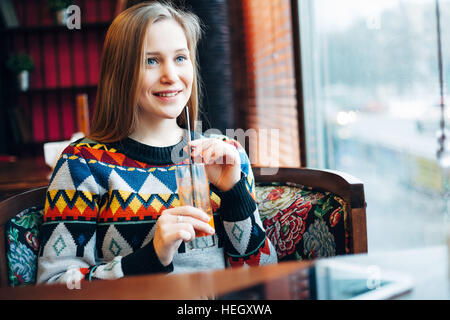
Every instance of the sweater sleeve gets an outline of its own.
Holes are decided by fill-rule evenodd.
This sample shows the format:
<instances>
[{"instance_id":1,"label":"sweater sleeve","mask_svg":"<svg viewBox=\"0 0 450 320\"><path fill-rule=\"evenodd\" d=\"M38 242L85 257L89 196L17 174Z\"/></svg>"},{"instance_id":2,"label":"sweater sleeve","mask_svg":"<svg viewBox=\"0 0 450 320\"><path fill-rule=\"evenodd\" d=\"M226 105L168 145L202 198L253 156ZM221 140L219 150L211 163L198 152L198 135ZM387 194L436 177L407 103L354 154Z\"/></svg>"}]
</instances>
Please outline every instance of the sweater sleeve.
<instances>
[{"instance_id":1,"label":"sweater sleeve","mask_svg":"<svg viewBox=\"0 0 450 320\"><path fill-rule=\"evenodd\" d=\"M76 147L74 143L66 148L57 162L46 195L44 213L44 220L40 232L40 249L38 261L37 283L65 283L72 286L81 280L106 279L116 279L127 275L160 272L169 272L173 270L173 265L165 267L159 262L153 247L153 241L125 257L117 256L111 261L102 261L98 258L96 245L97 225L97 219L101 194L100 187L90 169L81 149Z\"/></svg>"},{"instance_id":2,"label":"sweater sleeve","mask_svg":"<svg viewBox=\"0 0 450 320\"><path fill-rule=\"evenodd\" d=\"M240 154L241 164L241 179L233 188L225 192L223 192L213 186L214 192L217 193L221 200L219 212L224 228L224 248L227 265L232 267L246 265L253 266L273 263L277 263L277 257L275 249L267 237L259 215L254 189L254 179L249 159L245 151L239 143L235 140L223 137L224 141L235 146Z\"/></svg>"}]
</instances>

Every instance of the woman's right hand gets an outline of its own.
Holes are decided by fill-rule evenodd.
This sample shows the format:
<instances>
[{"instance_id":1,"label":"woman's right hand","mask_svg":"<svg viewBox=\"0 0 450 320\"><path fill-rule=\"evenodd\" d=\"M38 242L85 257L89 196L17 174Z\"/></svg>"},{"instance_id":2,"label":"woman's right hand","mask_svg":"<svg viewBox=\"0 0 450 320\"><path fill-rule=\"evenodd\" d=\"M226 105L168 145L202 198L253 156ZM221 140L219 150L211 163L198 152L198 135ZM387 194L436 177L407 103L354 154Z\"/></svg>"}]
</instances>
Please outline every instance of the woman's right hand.
<instances>
[{"instance_id":1,"label":"woman's right hand","mask_svg":"<svg viewBox=\"0 0 450 320\"><path fill-rule=\"evenodd\" d=\"M207 223L211 218L203 211L197 208L190 206L181 206L174 208L166 209L157 220L155 234L153 240L154 249L162 265L167 266L172 262L174 255L182 241L187 242L193 240L195 237L195 230L202 231L212 235L216 231Z\"/></svg>"}]
</instances>

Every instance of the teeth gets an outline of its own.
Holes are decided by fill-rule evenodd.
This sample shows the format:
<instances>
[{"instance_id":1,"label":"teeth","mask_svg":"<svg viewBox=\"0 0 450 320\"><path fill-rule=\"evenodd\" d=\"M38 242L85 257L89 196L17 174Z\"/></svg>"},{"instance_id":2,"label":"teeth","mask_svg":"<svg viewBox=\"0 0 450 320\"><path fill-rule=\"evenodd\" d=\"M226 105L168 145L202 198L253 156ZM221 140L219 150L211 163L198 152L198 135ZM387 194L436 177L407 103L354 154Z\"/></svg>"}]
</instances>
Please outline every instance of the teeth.
<instances>
[{"instance_id":1,"label":"teeth","mask_svg":"<svg viewBox=\"0 0 450 320\"><path fill-rule=\"evenodd\" d=\"M164 97L172 97L178 94L178 92L173 92L175 93L170 93L164 94L165 93L160 93L157 95Z\"/></svg>"}]
</instances>

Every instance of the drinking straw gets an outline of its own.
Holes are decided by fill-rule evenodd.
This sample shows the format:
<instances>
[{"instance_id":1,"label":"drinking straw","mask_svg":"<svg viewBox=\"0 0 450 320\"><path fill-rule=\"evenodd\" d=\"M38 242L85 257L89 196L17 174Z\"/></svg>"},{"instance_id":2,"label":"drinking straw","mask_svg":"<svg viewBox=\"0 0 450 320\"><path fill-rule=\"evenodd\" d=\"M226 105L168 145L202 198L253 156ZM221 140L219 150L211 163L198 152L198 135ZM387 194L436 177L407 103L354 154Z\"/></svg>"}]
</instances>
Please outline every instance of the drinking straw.
<instances>
[{"instance_id":1,"label":"drinking straw","mask_svg":"<svg viewBox=\"0 0 450 320\"><path fill-rule=\"evenodd\" d=\"M190 164L191 162L191 152L190 141L191 143L190 124L189 113L188 106L185 106L185 113L187 128L188 149L189 159Z\"/></svg>"},{"instance_id":2,"label":"drinking straw","mask_svg":"<svg viewBox=\"0 0 450 320\"><path fill-rule=\"evenodd\" d=\"M193 169L192 164L193 163L191 155L191 147L189 143L191 142L190 122L188 106L185 106L185 113L187 128L188 148L189 161L188 165L190 169L191 177L191 182L193 194L193 205L195 208L196 204L195 201L196 197L195 193Z\"/></svg>"}]
</instances>

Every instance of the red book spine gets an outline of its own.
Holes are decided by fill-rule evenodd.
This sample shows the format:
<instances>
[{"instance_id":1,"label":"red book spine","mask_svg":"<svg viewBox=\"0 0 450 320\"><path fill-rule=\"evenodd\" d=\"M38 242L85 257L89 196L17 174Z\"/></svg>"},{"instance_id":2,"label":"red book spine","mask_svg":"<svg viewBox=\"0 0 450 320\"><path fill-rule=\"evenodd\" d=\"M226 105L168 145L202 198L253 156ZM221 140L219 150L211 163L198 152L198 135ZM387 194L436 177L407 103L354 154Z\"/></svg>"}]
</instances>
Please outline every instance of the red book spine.
<instances>
[{"instance_id":1,"label":"red book spine","mask_svg":"<svg viewBox=\"0 0 450 320\"><path fill-rule=\"evenodd\" d=\"M41 10L42 14L42 21L38 24L47 26L48 25L52 25L56 24L56 13L51 10L47 4L47 1L43 2L45 3L39 3L36 5L42 7L40 8L36 8L36 10L40 10ZM35 15L37 11L35 11L34 13ZM27 3L29 2L28 0Z\"/></svg>"},{"instance_id":2,"label":"red book spine","mask_svg":"<svg viewBox=\"0 0 450 320\"><path fill-rule=\"evenodd\" d=\"M90 1L84 1L85 7L84 5L85 21L88 23L98 22L97 15L97 1L93 1L89 0Z\"/></svg>"},{"instance_id":3,"label":"red book spine","mask_svg":"<svg viewBox=\"0 0 450 320\"><path fill-rule=\"evenodd\" d=\"M38 14L37 14L40 10L44 11L44 8L38 8L39 4L35 1L27 1L26 3L22 2L23 6L24 4L26 13L25 12L26 17L27 18L23 20L21 25L30 26L35 26L39 25L38 16Z\"/></svg>"},{"instance_id":4,"label":"red book spine","mask_svg":"<svg viewBox=\"0 0 450 320\"><path fill-rule=\"evenodd\" d=\"M68 33L62 32L58 34L59 40L58 38L59 46L59 64L60 82L60 86L65 87L69 87L71 84L71 63L70 58L68 38Z\"/></svg>"},{"instance_id":5,"label":"red book spine","mask_svg":"<svg viewBox=\"0 0 450 320\"><path fill-rule=\"evenodd\" d=\"M33 61L35 66L33 71L31 72L30 77L30 88L41 88L43 87L42 78L43 78L42 71L42 58L40 52L40 46L38 37L33 36L29 38L28 47L29 49L29 53Z\"/></svg>"},{"instance_id":6,"label":"red book spine","mask_svg":"<svg viewBox=\"0 0 450 320\"><path fill-rule=\"evenodd\" d=\"M112 5L110 0L99 0L101 9L100 12L100 18L99 20L103 22L109 21L111 18L111 5Z\"/></svg>"},{"instance_id":7,"label":"red book spine","mask_svg":"<svg viewBox=\"0 0 450 320\"><path fill-rule=\"evenodd\" d=\"M47 125L45 120L44 119L43 108L43 104L41 95L37 95L33 100L33 111L32 109L33 117L32 115L33 123L33 131L34 141L38 142L42 142L45 141L45 134L44 125Z\"/></svg>"},{"instance_id":8,"label":"red book spine","mask_svg":"<svg viewBox=\"0 0 450 320\"><path fill-rule=\"evenodd\" d=\"M60 121L58 117L58 108L59 108L55 93L51 93L47 95L47 119L46 124L48 127L49 140L52 141L56 141L61 139L60 132Z\"/></svg>"},{"instance_id":9,"label":"red book spine","mask_svg":"<svg viewBox=\"0 0 450 320\"><path fill-rule=\"evenodd\" d=\"M55 63L56 58L55 55L54 40L52 34L44 34L43 36L44 46L43 51L44 49L44 55L45 81L45 86L48 87L53 88L57 86L57 81Z\"/></svg>"},{"instance_id":10,"label":"red book spine","mask_svg":"<svg viewBox=\"0 0 450 320\"><path fill-rule=\"evenodd\" d=\"M74 52L72 52L74 59L75 67L74 65L75 75L75 85L78 86L82 86L86 84L85 71L85 64L83 48L82 37L81 33L77 32L75 32L73 37L74 45Z\"/></svg>"},{"instance_id":11,"label":"red book spine","mask_svg":"<svg viewBox=\"0 0 450 320\"><path fill-rule=\"evenodd\" d=\"M63 92L62 95L62 100L61 105L62 111L62 115L64 138L66 140L70 139L72 135L75 131L74 124L74 110L73 95L69 92Z\"/></svg>"},{"instance_id":12,"label":"red book spine","mask_svg":"<svg viewBox=\"0 0 450 320\"><path fill-rule=\"evenodd\" d=\"M97 34L96 32L89 32L87 36L88 41L87 46L89 61L89 84L92 85L96 85L98 81L99 71L100 58L99 57L99 48Z\"/></svg>"}]
</instances>

